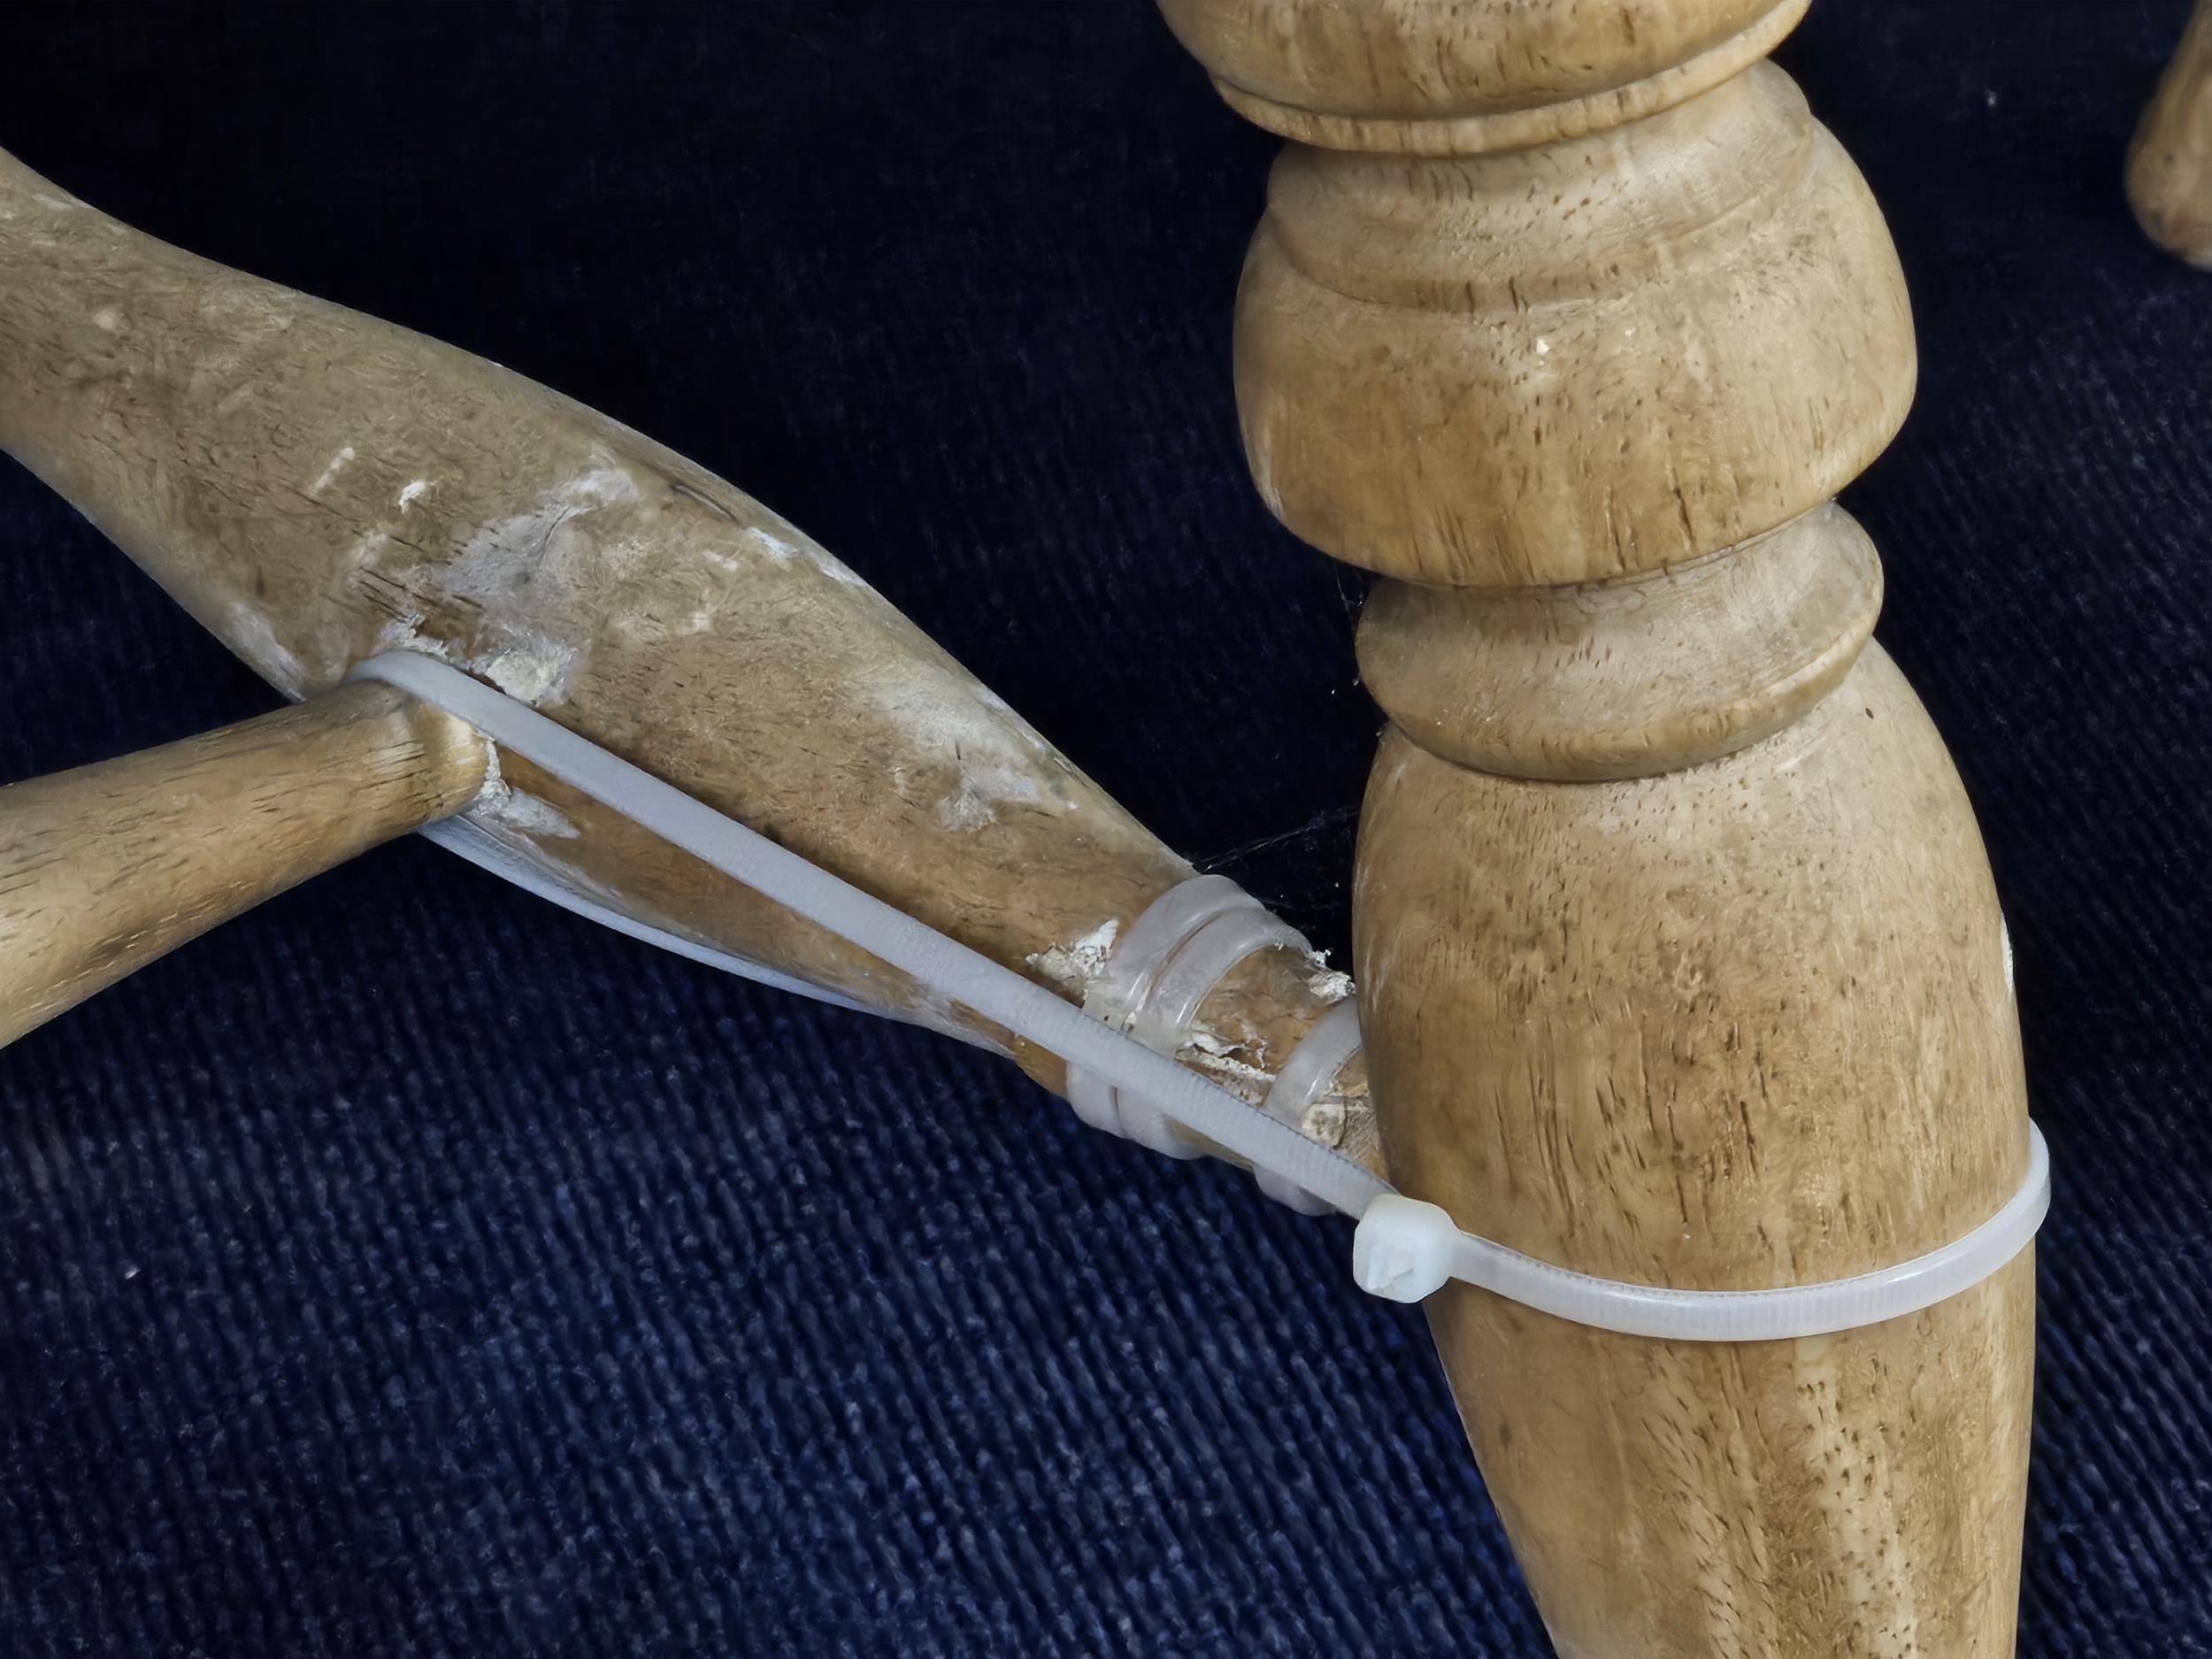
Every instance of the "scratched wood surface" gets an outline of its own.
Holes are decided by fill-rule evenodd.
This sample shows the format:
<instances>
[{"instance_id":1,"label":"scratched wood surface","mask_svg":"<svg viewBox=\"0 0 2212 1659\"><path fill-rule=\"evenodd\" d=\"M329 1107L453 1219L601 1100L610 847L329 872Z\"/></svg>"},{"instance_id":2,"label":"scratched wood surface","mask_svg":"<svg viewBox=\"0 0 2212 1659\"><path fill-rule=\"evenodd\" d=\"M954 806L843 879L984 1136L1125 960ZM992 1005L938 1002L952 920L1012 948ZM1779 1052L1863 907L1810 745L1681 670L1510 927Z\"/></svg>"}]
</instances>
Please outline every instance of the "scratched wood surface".
<instances>
[{"instance_id":1,"label":"scratched wood surface","mask_svg":"<svg viewBox=\"0 0 2212 1659\"><path fill-rule=\"evenodd\" d=\"M841 561L737 488L611 419L467 352L200 258L139 234L0 155L0 443L73 503L208 627L288 697L327 691L353 663L386 649L420 650L457 664L997 960L1081 1002L1119 933L1191 868ZM678 934L741 954L885 1011L1005 1048L1049 1087L1065 1087L1060 1063L930 997L907 979L511 757L471 823L557 881ZM1275 948L1235 969L1200 1010L1184 1060L1256 1101L1299 1037L1348 991L1346 979L1301 952ZM1357 1060L1305 1126L1363 1159L1377 1156Z\"/></svg>"}]
</instances>

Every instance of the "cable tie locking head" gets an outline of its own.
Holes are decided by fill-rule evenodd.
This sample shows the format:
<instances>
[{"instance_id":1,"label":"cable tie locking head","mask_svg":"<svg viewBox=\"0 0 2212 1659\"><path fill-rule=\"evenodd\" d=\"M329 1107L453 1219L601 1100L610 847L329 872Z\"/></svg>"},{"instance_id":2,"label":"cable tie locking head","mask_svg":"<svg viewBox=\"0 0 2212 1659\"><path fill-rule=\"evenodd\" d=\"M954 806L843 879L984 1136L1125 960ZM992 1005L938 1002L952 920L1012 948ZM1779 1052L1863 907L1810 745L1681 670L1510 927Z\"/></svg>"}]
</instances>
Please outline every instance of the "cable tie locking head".
<instances>
[{"instance_id":1,"label":"cable tie locking head","mask_svg":"<svg viewBox=\"0 0 2212 1659\"><path fill-rule=\"evenodd\" d=\"M1409 1303L1419 1302L1450 1280L1460 1232L1448 1212L1440 1206L1390 1192L1371 1200L1356 1225L1353 1246L1353 1275L1362 1289L1385 1299Z\"/></svg>"}]
</instances>

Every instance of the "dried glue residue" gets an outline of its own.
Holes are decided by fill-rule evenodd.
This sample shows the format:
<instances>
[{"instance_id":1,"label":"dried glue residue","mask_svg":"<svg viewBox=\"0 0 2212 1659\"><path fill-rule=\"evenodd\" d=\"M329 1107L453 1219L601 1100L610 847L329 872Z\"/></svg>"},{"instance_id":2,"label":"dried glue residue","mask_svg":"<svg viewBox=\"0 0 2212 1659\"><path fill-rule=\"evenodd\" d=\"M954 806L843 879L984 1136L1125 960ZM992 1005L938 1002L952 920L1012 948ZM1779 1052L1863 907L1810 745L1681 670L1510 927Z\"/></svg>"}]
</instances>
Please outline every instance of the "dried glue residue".
<instances>
[{"instance_id":1,"label":"dried glue residue","mask_svg":"<svg viewBox=\"0 0 2212 1659\"><path fill-rule=\"evenodd\" d=\"M1094 929L1065 946L1055 946L1025 957L1026 964L1051 981L1079 997L1093 982L1103 975L1118 934L1119 922L1110 918Z\"/></svg>"},{"instance_id":2,"label":"dried glue residue","mask_svg":"<svg viewBox=\"0 0 2212 1659\"><path fill-rule=\"evenodd\" d=\"M1340 1096L1325 1096L1309 1108L1299 1125L1300 1132L1309 1139L1326 1146L1338 1147L1342 1146L1348 1125L1348 1114L1345 1102Z\"/></svg>"},{"instance_id":3,"label":"dried glue residue","mask_svg":"<svg viewBox=\"0 0 2212 1659\"><path fill-rule=\"evenodd\" d=\"M1243 1045L1226 1041L1202 1027L1190 1031L1177 1057L1194 1069L1222 1079L1242 1084L1263 1096L1274 1081L1274 1072L1242 1056Z\"/></svg>"},{"instance_id":4,"label":"dried glue residue","mask_svg":"<svg viewBox=\"0 0 2212 1659\"><path fill-rule=\"evenodd\" d=\"M1307 979L1307 987L1317 1001L1328 1005L1340 1002L1355 994L1355 983L1348 972L1325 969L1325 953L1315 952L1312 958L1320 971Z\"/></svg>"}]
</instances>

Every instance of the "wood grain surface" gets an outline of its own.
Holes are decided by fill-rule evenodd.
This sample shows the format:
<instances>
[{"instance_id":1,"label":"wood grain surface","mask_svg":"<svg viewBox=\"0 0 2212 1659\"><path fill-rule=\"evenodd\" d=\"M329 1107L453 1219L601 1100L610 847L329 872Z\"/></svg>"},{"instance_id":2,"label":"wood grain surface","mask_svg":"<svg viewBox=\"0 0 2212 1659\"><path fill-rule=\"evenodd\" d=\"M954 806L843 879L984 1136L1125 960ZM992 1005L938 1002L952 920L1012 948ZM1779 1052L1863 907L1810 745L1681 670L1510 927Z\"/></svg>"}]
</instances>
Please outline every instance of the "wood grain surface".
<instances>
[{"instance_id":1,"label":"wood grain surface","mask_svg":"<svg viewBox=\"0 0 2212 1659\"><path fill-rule=\"evenodd\" d=\"M2002 919L1970 806L1927 715L1870 634L1883 587L1872 543L1830 500L1899 430L1916 385L1915 342L1903 283L1881 216L1855 168L1764 54L1789 9L1385 1L1364 8L1164 0L1170 18L1240 111L1297 140L1279 160L1238 298L1236 391L1256 483L1279 518L1325 552L1381 574L1359 634L1364 678L1390 718L1363 806L1355 897L1355 955L1376 1115L1392 1179L1471 1230L1563 1268L1682 1289L1763 1289L1847 1276L1904 1260L1969 1232L2012 1196L2027 1169L2025 1093ZM2027 1254L1977 1288L1917 1316L1812 1341L1729 1345L1663 1343L1571 1325L1456 1284L1427 1304L1471 1440L1549 1632L1565 1659L1998 1659L2012 1651L2032 1393L2033 1262Z\"/></svg>"},{"instance_id":2,"label":"wood grain surface","mask_svg":"<svg viewBox=\"0 0 2212 1659\"><path fill-rule=\"evenodd\" d=\"M295 699L331 688L352 664L386 649L420 650L454 664L979 951L1080 1002L1118 933L1192 869L833 555L731 485L607 417L455 347L219 265L134 232L0 154L0 443L65 495L273 686ZM473 822L550 878L658 927L757 961L880 1010L1006 1049L1048 1087L1064 1088L1064 1067L872 958L513 758ZM1202 1006L1181 1058L1248 1099L1259 1101L1292 1047L1348 991L1344 977L1302 953L1277 948L1242 964ZM1309 1125L1357 1157L1378 1156L1356 1061Z\"/></svg>"},{"instance_id":3,"label":"wood grain surface","mask_svg":"<svg viewBox=\"0 0 2212 1659\"><path fill-rule=\"evenodd\" d=\"M210 927L370 848L465 809L485 787L490 749L467 726L384 687L351 685L287 710L137 754L0 788L0 1045L8 1042Z\"/></svg>"}]
</instances>

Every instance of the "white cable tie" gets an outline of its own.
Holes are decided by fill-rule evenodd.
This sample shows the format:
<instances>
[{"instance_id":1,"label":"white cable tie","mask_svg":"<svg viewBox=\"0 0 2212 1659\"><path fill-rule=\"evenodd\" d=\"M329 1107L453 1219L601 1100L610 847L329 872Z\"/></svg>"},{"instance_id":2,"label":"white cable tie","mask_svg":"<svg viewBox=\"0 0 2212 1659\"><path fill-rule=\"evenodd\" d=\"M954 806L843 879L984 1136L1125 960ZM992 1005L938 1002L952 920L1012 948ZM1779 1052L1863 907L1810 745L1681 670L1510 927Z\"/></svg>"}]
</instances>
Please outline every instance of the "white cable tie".
<instances>
[{"instance_id":1,"label":"white cable tie","mask_svg":"<svg viewBox=\"0 0 2212 1659\"><path fill-rule=\"evenodd\" d=\"M345 678L388 683L453 715L546 772L780 905L837 934L954 1002L1125 1091L1156 1102L1169 1117L1248 1164L1271 1169L1347 1215L1358 1216L1388 1185L1356 1162L1302 1135L1220 1087L1085 1013L1054 994L785 849L457 668L422 654L396 650L357 664Z\"/></svg>"},{"instance_id":2,"label":"white cable tie","mask_svg":"<svg viewBox=\"0 0 2212 1659\"><path fill-rule=\"evenodd\" d=\"M1256 902L1228 910L1207 921L1152 977L1150 987L1129 1020L1129 1034L1156 1052L1173 1057L1180 1054L1199 1009L1230 971L1259 950L1278 947L1309 949L1304 938ZM1152 1103L1116 1091L1124 1133L1134 1141L1175 1156L1197 1156L1202 1151Z\"/></svg>"},{"instance_id":3,"label":"white cable tie","mask_svg":"<svg viewBox=\"0 0 2212 1659\"><path fill-rule=\"evenodd\" d=\"M1154 976L1150 989L1131 1019L1130 1033L1162 1053L1179 1050L1202 1005L1233 969L1263 949L1285 947L1305 953L1310 949L1303 936L1255 902L1249 907L1231 910L1209 920Z\"/></svg>"},{"instance_id":4,"label":"white cable tie","mask_svg":"<svg viewBox=\"0 0 2212 1659\"><path fill-rule=\"evenodd\" d=\"M1702 1342L1780 1340L1831 1334L1916 1313L1978 1285L2013 1260L2032 1239L2049 1209L2050 1182L2047 1148L2039 1129L2028 1125L2028 1169L2023 1185L1991 1218L1953 1242L1897 1265L1845 1279L1762 1290L1730 1291L1679 1290L1597 1278L1560 1268L1461 1231L1442 1208L1393 1193L1371 1202L1355 1232L1354 1274L1363 1288L1392 1301L1418 1302L1452 1279L1462 1280L1560 1318L1629 1335Z\"/></svg>"},{"instance_id":5,"label":"white cable tie","mask_svg":"<svg viewBox=\"0 0 2212 1659\"><path fill-rule=\"evenodd\" d=\"M1231 971L1258 950L1281 946L1310 953L1309 942L1233 881L1217 874L1189 878L1157 898L1133 923L1086 998L1086 1010L1158 1053L1172 1057L1181 1053L1201 1006ZM1202 1156L1203 1148L1156 1104L1071 1068L1069 1078L1069 1102L1082 1121L1172 1158ZM1309 1214L1327 1206L1256 1168L1263 1189Z\"/></svg>"},{"instance_id":6,"label":"white cable tie","mask_svg":"<svg viewBox=\"0 0 2212 1659\"><path fill-rule=\"evenodd\" d=\"M1680 1290L1594 1278L1537 1260L1461 1230L1442 1208L1403 1196L1352 1159L1187 1069L1110 1024L1083 1010L448 664L418 653L391 652L357 664L345 678L386 682L458 718L643 828L987 1019L1059 1056L1076 1077L1137 1101L1250 1165L1258 1175L1358 1219L1353 1271L1363 1288L1395 1301L1418 1301L1455 1278L1563 1319L1628 1335L1675 1340L1744 1342L1824 1335L1917 1312L1976 1286L2016 1258L2049 1210L2049 1155L2039 1130L2028 1125L2029 1166L2023 1186L1995 1215L1959 1240L1901 1264L1844 1279L1755 1291ZM441 833L440 842L566 907L708 964L829 1001L844 1001L752 963L629 918L564 888L486 835ZM1141 916L1128 938L1144 933L1150 966L1133 958L1125 1019L1142 1013L1165 967L1218 919L1260 908L1232 883L1202 877L1171 890L1156 926ZM1348 1002L1315 1024L1270 1089L1270 1106L1316 1098L1356 1048L1356 1017ZM1241 920L1170 987L1156 1029L1168 1030L1205 964L1267 929ZM1213 984L1250 949L1217 971Z\"/></svg>"},{"instance_id":7,"label":"white cable tie","mask_svg":"<svg viewBox=\"0 0 2212 1659\"><path fill-rule=\"evenodd\" d=\"M1151 995L1156 980L1172 956L1202 929L1218 917L1240 911L1260 911L1259 902L1232 879L1217 874L1188 877L1155 899L1138 917L1109 955L1102 972L1086 991L1084 1010L1118 1031L1128 1032ZM1111 1086L1072 1065L1068 1071L1068 1102L1080 1120L1096 1130L1135 1141L1171 1158L1200 1156L1200 1148L1164 1125L1156 1110L1132 1109Z\"/></svg>"},{"instance_id":8,"label":"white cable tie","mask_svg":"<svg viewBox=\"0 0 2212 1659\"><path fill-rule=\"evenodd\" d=\"M1125 1020L1149 989L1151 980L1167 960L1208 921L1233 910L1260 908L1258 901L1231 879L1218 874L1201 874L1186 879L1157 897L1141 913L1110 951L1102 972L1091 987L1086 1001L1100 1017L1118 1016Z\"/></svg>"},{"instance_id":9,"label":"white cable tie","mask_svg":"<svg viewBox=\"0 0 2212 1659\"><path fill-rule=\"evenodd\" d=\"M772 988L790 992L836 1007L902 1020L898 1012L872 1008L834 991L786 974L737 954L715 948L645 922L597 901L547 873L534 863L464 816L442 820L425 827L419 833L445 849L538 896L625 935L701 964Z\"/></svg>"},{"instance_id":10,"label":"white cable tie","mask_svg":"<svg viewBox=\"0 0 2212 1659\"><path fill-rule=\"evenodd\" d=\"M1084 1010L1118 1031L1126 1031L1132 1014L1148 992L1152 979L1169 956L1206 922L1229 910L1255 907L1257 902L1230 879L1216 874L1188 878L1151 902L1112 949L1100 975L1087 987ZM1120 1103L1108 1084L1072 1066L1068 1071L1068 1102L1079 1119L1094 1129L1119 1137L1125 1136Z\"/></svg>"},{"instance_id":11,"label":"white cable tie","mask_svg":"<svg viewBox=\"0 0 2212 1659\"><path fill-rule=\"evenodd\" d=\"M1363 1048L1356 999L1348 995L1312 1025L1294 1047L1265 1095L1263 1110L1279 1121L1302 1126L1310 1110L1333 1085L1348 1060ZM1255 1171L1256 1180L1267 1195L1304 1214L1326 1214L1326 1205L1313 1195L1287 1186L1268 1171Z\"/></svg>"}]
</instances>

